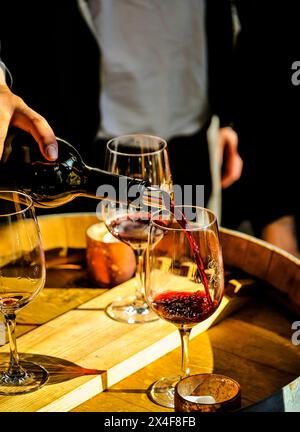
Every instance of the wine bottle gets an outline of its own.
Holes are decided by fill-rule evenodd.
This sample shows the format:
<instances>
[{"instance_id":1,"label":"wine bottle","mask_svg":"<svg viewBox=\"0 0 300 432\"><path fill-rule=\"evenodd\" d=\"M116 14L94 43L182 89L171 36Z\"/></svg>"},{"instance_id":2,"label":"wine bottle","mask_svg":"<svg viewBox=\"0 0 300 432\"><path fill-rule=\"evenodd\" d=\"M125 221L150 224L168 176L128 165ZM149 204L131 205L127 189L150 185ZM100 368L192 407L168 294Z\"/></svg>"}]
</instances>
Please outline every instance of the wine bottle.
<instances>
[{"instance_id":1,"label":"wine bottle","mask_svg":"<svg viewBox=\"0 0 300 432\"><path fill-rule=\"evenodd\" d=\"M70 143L58 138L58 159L53 162L46 161L41 154L37 144L29 134L19 131L9 134L5 144L3 156L0 162L0 188L5 189L16 190L24 192L31 196L36 206L49 208L63 205L78 196L83 196L129 203L142 202L160 207L162 200L160 191L149 187L146 181L110 173L100 169L87 166L76 149Z\"/></svg>"}]
</instances>

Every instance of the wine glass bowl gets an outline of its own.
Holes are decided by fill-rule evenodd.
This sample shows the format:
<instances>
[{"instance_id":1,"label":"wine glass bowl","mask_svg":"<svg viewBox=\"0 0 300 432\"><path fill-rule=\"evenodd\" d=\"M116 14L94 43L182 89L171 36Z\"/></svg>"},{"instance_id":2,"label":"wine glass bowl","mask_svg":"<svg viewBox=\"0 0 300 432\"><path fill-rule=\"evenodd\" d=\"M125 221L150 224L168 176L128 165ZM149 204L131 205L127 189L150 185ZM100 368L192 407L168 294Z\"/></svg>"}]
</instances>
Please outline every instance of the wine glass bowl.
<instances>
[{"instance_id":1,"label":"wine glass bowl","mask_svg":"<svg viewBox=\"0 0 300 432\"><path fill-rule=\"evenodd\" d=\"M147 246L149 226L151 217L149 213L138 210L135 206L112 203L108 204L103 204L103 212L106 225L112 235L131 247L133 250L145 250Z\"/></svg>"},{"instance_id":2,"label":"wine glass bowl","mask_svg":"<svg viewBox=\"0 0 300 432\"><path fill-rule=\"evenodd\" d=\"M117 238L128 245L134 250L136 258L136 268L135 295L116 300L106 308L106 313L112 318L118 321L130 323L143 323L153 321L158 319L157 315L149 308L144 297L144 267L143 258L148 242L148 235L151 217L151 209L138 198L133 204L108 201L102 203L102 213L103 219L109 231ZM106 171L116 174L144 180L150 185L166 192L171 192L172 186L172 180L169 165L166 142L160 138L148 135L135 134L121 136L110 140L107 144L105 167Z\"/></svg>"},{"instance_id":3,"label":"wine glass bowl","mask_svg":"<svg viewBox=\"0 0 300 432\"><path fill-rule=\"evenodd\" d=\"M45 262L39 230L31 198L23 193L11 191L0 191L0 312L4 317L6 322L11 351L10 356L10 364L0 365L0 394L20 394L30 392L40 387L46 382L48 374L43 367L33 363L19 361L16 345L15 326L16 313L30 302L39 294L45 283Z\"/></svg>"},{"instance_id":4,"label":"wine glass bowl","mask_svg":"<svg viewBox=\"0 0 300 432\"><path fill-rule=\"evenodd\" d=\"M150 393L151 398L162 406L174 407L174 386L179 379L189 375L190 371L188 361L188 346L189 334L194 326L210 317L217 309L222 299L224 287L223 265L216 218L214 214L208 210L200 207L187 206L183 208L177 206L170 210L160 210L152 216L150 227L146 271L146 300L151 307L159 317L175 325L179 330L182 343L182 362L181 373L176 376L166 377L160 380L152 386Z\"/></svg>"},{"instance_id":5,"label":"wine glass bowl","mask_svg":"<svg viewBox=\"0 0 300 432\"><path fill-rule=\"evenodd\" d=\"M107 143L107 147L105 164L107 171L112 173L139 179L147 180L151 186L155 186L160 188L169 192L172 188L172 180L169 163L166 141L159 137L141 134L134 134L130 135L124 135L112 139Z\"/></svg>"}]
</instances>

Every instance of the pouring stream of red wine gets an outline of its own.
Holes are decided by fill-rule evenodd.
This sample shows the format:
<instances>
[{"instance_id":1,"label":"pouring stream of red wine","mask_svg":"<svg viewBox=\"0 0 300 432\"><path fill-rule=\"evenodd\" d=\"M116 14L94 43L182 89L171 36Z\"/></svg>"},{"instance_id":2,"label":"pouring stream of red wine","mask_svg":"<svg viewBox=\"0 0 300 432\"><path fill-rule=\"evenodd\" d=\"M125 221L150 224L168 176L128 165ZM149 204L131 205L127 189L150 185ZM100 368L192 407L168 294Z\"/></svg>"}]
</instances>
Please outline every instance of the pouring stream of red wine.
<instances>
[{"instance_id":1,"label":"pouring stream of red wine","mask_svg":"<svg viewBox=\"0 0 300 432\"><path fill-rule=\"evenodd\" d=\"M212 304L212 300L210 294L204 266L200 253L200 251L195 239L193 233L187 230L188 222L187 218L182 211L175 207L172 202L170 210L174 216L177 222L183 230L190 244L191 249L194 255L196 262L200 278L204 286L205 291L210 304Z\"/></svg>"},{"instance_id":2,"label":"pouring stream of red wine","mask_svg":"<svg viewBox=\"0 0 300 432\"><path fill-rule=\"evenodd\" d=\"M189 242L192 251L194 255L200 279L202 281L205 291L208 300L211 306L213 304L209 290L207 279L206 277L204 265L201 257L199 248L193 234L193 232L189 232L187 229L189 223L184 213L175 206L173 200L171 200L170 205L170 212L184 232Z\"/></svg>"}]
</instances>

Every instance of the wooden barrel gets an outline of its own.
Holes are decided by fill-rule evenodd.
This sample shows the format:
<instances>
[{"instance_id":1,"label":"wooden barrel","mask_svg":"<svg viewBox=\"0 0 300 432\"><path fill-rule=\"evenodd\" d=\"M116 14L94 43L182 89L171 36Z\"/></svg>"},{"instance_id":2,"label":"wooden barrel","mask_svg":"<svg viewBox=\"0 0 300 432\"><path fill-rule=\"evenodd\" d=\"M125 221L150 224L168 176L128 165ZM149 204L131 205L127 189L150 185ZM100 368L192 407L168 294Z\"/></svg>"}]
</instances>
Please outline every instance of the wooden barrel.
<instances>
[{"instance_id":1,"label":"wooden barrel","mask_svg":"<svg viewBox=\"0 0 300 432\"><path fill-rule=\"evenodd\" d=\"M0 396L0 411L105 411L152 411L167 410L152 403L147 396L147 390L154 381L178 370L181 355L179 334L175 326L162 320L142 325L130 325L114 321L106 315L105 308L114 298L135 292L132 279L111 289L97 287L88 276L86 266L86 228L99 221L94 214L82 213L44 216L39 218L43 243L46 253L47 277L45 288L35 300L18 313L18 347L22 358L42 364L50 372L49 383L36 392L19 397ZM242 389L242 408L256 411L270 409L270 404L257 405L261 400L273 394L272 411L292 410L300 412L300 366L299 303L299 260L281 250L255 238L221 228L220 233L225 265L225 293L221 303L215 314L192 329L190 351L192 374L213 373L229 376L239 383ZM0 363L8 359L8 348L3 330L1 336Z\"/></svg>"},{"instance_id":2,"label":"wooden barrel","mask_svg":"<svg viewBox=\"0 0 300 432\"><path fill-rule=\"evenodd\" d=\"M85 265L87 228L100 221L91 213L43 216L39 220L49 271L41 302L28 308L28 317L24 315L24 324L31 323L48 302L46 324L21 338L20 346L26 349L41 350L77 362L88 368L94 367L106 369L107 380L102 381L103 388L112 388L111 392L101 392L97 386L95 392L96 396L89 401L93 394L85 387L85 399L70 405L69 392L79 391L73 380L69 381L66 395L57 394L50 385L44 395L55 400L50 403L57 404L56 398L59 396L61 411L78 406L75 411L113 411L117 403L120 410L135 411L144 407L146 411L154 411L158 409L146 396L147 386L161 375L170 372L170 365L175 368L180 358L179 339L176 330L165 328L167 324L155 322L146 326L130 326L114 322L104 315L104 307L118 295L127 295L131 280L111 290L98 289L87 276ZM299 348L292 340L293 330L292 325L300 311L299 280L299 260L278 248L247 235L221 228L220 235L224 258L226 286L223 307L219 306L220 314L208 323L209 319L196 327L201 326L191 339L191 360L206 372L214 372L229 376L239 382L242 388L242 408L253 404L286 386L300 375L300 357ZM67 345L64 338L74 332L84 340L89 334L89 343L81 346L79 356L77 343L71 338ZM52 316L48 316L53 308L51 303L58 294L65 296ZM40 400L34 400L34 409L49 410L53 405L40 406ZM130 388L141 389L139 394L126 393ZM92 299L82 305L79 296ZM44 337L44 332L48 333L50 328L50 341ZM35 335L36 343L33 347L31 334ZM71 310L67 309L67 302L72 302ZM66 314L55 318L63 310ZM105 332L98 330L105 325ZM87 387L93 380L85 382ZM279 306L272 299L280 302ZM285 306L294 311L289 312ZM102 354L98 355L99 348Z\"/></svg>"}]
</instances>

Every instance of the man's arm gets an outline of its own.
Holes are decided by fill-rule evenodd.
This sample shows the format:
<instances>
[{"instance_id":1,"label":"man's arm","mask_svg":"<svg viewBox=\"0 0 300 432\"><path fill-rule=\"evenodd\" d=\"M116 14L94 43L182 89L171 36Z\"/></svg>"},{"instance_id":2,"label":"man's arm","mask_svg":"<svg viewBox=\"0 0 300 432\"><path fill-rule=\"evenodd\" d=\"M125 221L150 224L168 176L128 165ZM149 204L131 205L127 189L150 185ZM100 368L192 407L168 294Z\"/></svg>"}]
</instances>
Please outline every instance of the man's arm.
<instances>
[{"instance_id":1,"label":"man's arm","mask_svg":"<svg viewBox=\"0 0 300 432\"><path fill-rule=\"evenodd\" d=\"M10 90L6 83L5 74L5 68L3 63L0 58L0 159L1 159L8 128L10 125L15 126L28 132L32 135L37 142L43 155L47 160L52 161L56 159L58 154L57 142L53 131L45 119L29 107L26 104L22 99L13 93Z\"/></svg>"}]
</instances>

